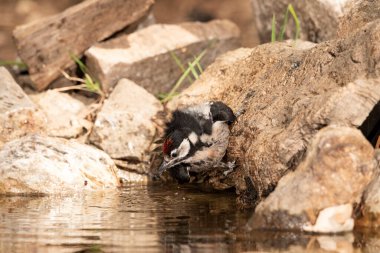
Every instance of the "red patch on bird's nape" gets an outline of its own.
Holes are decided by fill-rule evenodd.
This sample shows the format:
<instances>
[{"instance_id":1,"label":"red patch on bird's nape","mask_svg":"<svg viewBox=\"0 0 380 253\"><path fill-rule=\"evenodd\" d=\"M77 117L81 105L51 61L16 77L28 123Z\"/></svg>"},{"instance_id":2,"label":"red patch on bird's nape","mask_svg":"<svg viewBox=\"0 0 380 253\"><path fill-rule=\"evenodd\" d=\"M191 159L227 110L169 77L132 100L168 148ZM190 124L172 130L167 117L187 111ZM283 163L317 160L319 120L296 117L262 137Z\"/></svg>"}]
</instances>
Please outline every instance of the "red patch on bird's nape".
<instances>
[{"instance_id":1,"label":"red patch on bird's nape","mask_svg":"<svg viewBox=\"0 0 380 253\"><path fill-rule=\"evenodd\" d=\"M163 153L167 155L167 153L168 155L170 151L173 143L173 140L169 138L168 139L167 138L163 144Z\"/></svg>"}]
</instances>

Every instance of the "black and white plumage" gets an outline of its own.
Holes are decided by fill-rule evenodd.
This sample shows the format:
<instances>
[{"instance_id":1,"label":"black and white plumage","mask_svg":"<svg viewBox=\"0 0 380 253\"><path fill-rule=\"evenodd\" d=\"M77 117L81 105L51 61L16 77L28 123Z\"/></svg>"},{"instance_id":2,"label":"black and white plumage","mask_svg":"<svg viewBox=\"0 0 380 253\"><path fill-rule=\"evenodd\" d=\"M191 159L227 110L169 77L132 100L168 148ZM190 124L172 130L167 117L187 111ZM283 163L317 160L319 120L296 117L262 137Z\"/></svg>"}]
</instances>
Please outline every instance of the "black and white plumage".
<instances>
[{"instance_id":1,"label":"black and white plumage","mask_svg":"<svg viewBox=\"0 0 380 253\"><path fill-rule=\"evenodd\" d=\"M164 142L162 148L164 160L158 171L160 174L166 170L169 170L172 176L180 182L188 182L190 179L189 172L201 172L205 170L210 169L221 164L221 160L225 154L228 144L230 132L229 127L236 119L236 117L231 109L225 104L218 101L201 104L174 111L172 115L172 119L167 123L164 136Z\"/></svg>"}]
</instances>

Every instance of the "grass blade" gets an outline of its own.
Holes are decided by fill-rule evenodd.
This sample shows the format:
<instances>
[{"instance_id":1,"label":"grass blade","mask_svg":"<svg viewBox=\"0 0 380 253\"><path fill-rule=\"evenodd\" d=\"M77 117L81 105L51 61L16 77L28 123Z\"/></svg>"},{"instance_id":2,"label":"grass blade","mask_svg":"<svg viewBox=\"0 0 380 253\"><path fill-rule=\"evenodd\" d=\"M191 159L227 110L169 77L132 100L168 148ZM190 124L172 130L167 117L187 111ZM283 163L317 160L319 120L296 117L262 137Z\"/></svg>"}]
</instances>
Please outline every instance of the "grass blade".
<instances>
[{"instance_id":1,"label":"grass blade","mask_svg":"<svg viewBox=\"0 0 380 253\"><path fill-rule=\"evenodd\" d=\"M198 66L198 69L201 69L200 73L199 71L200 75L203 71L201 67L200 64L200 62L202 58L205 54L207 50L208 49L204 49L198 56L198 57L195 58L193 62L189 63L188 64L190 69L191 67L191 71L195 79L197 79L199 78L199 74L197 72L195 68L195 66Z\"/></svg>"},{"instance_id":2,"label":"grass blade","mask_svg":"<svg viewBox=\"0 0 380 253\"><path fill-rule=\"evenodd\" d=\"M170 54L171 56L174 60L177 65L181 70L183 72L185 71L185 67L183 65L181 61L174 51L170 51Z\"/></svg>"},{"instance_id":3,"label":"grass blade","mask_svg":"<svg viewBox=\"0 0 380 253\"><path fill-rule=\"evenodd\" d=\"M193 76L196 80L200 77L199 76L193 64L191 63L193 62L188 62L188 66L190 69Z\"/></svg>"},{"instance_id":4,"label":"grass blade","mask_svg":"<svg viewBox=\"0 0 380 253\"><path fill-rule=\"evenodd\" d=\"M166 97L162 99L163 104L164 103L167 102L174 97L174 95L179 87L180 87L187 76L191 73L192 69L194 70L194 67L197 63L198 65L200 61L206 53L208 51L205 49L199 54L193 62L189 63L189 66L183 73L176 83Z\"/></svg>"},{"instance_id":5,"label":"grass blade","mask_svg":"<svg viewBox=\"0 0 380 253\"><path fill-rule=\"evenodd\" d=\"M279 37L279 41L283 41L287 25L288 21L289 5L288 8L286 10L283 23L281 28Z\"/></svg>"},{"instance_id":6,"label":"grass blade","mask_svg":"<svg viewBox=\"0 0 380 253\"><path fill-rule=\"evenodd\" d=\"M198 72L199 74L203 73L203 69L200 63L198 62L196 62L195 67L197 67ZM197 61L196 60L196 56L193 56L193 62Z\"/></svg>"},{"instance_id":7,"label":"grass blade","mask_svg":"<svg viewBox=\"0 0 380 253\"><path fill-rule=\"evenodd\" d=\"M299 39L300 35L300 22L296 13L292 5L293 4L289 4L288 9L292 16L294 20L296 25L296 29L295 40Z\"/></svg>"},{"instance_id":8,"label":"grass blade","mask_svg":"<svg viewBox=\"0 0 380 253\"><path fill-rule=\"evenodd\" d=\"M185 68L181 61L177 55L174 51L170 51L170 54L171 56L174 60L177 66L181 69L182 73L185 72L186 69ZM191 84L194 81L189 74L188 78Z\"/></svg>"},{"instance_id":9,"label":"grass blade","mask_svg":"<svg viewBox=\"0 0 380 253\"><path fill-rule=\"evenodd\" d=\"M26 69L28 68L26 64L26 63L23 62L19 60L10 61L4 60L5 61L0 61L0 66L17 66L17 67L22 69Z\"/></svg>"},{"instance_id":10,"label":"grass blade","mask_svg":"<svg viewBox=\"0 0 380 253\"><path fill-rule=\"evenodd\" d=\"M70 54L71 59L77 64L82 72L83 73L88 73L87 67L85 65L76 55L72 54Z\"/></svg>"},{"instance_id":11,"label":"grass blade","mask_svg":"<svg viewBox=\"0 0 380 253\"><path fill-rule=\"evenodd\" d=\"M203 69L200 64L201 63L197 62L196 65L198 69L199 73L203 73Z\"/></svg>"},{"instance_id":12,"label":"grass blade","mask_svg":"<svg viewBox=\"0 0 380 253\"><path fill-rule=\"evenodd\" d=\"M275 42L276 40L276 21L275 14L273 14L272 21L272 25L271 38L271 42Z\"/></svg>"},{"instance_id":13,"label":"grass blade","mask_svg":"<svg viewBox=\"0 0 380 253\"><path fill-rule=\"evenodd\" d=\"M189 74L191 70L189 67L181 76L176 83L172 89L168 94L162 101L163 103L167 102L171 99L173 95L176 91L182 84L185 79Z\"/></svg>"},{"instance_id":14,"label":"grass blade","mask_svg":"<svg viewBox=\"0 0 380 253\"><path fill-rule=\"evenodd\" d=\"M207 50L208 49L204 49L194 60L193 63L192 61L193 66L199 64L204 55L206 54Z\"/></svg>"}]
</instances>

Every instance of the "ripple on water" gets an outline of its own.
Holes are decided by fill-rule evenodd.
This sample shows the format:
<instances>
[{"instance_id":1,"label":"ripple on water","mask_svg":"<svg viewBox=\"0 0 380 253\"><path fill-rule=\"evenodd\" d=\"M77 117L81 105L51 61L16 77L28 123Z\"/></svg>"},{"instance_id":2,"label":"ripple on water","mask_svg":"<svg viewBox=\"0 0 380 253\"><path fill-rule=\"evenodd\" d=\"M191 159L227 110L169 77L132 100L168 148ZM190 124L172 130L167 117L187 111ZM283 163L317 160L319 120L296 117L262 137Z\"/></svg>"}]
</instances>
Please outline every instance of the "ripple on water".
<instances>
[{"instance_id":1,"label":"ripple on water","mask_svg":"<svg viewBox=\"0 0 380 253\"><path fill-rule=\"evenodd\" d=\"M206 193L190 188L174 185L169 186L157 185L138 185L129 186L117 192L67 197L0 197L0 252L165 252L348 252L361 252L360 247L380 252L380 242L376 234L363 233L329 236L320 236L286 232L250 232L244 229L252 211L237 209L234 193Z\"/></svg>"}]
</instances>

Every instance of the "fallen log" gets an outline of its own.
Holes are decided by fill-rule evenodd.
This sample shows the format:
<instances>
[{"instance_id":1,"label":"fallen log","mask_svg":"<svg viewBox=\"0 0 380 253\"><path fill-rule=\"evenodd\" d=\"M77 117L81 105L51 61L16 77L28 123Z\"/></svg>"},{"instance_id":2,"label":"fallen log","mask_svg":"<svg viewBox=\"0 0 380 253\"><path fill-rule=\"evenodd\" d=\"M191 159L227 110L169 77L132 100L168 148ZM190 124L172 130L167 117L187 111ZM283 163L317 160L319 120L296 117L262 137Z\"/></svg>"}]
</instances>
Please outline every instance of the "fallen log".
<instances>
[{"instance_id":1,"label":"fallen log","mask_svg":"<svg viewBox=\"0 0 380 253\"><path fill-rule=\"evenodd\" d=\"M19 56L28 66L31 79L34 83L34 88L41 91L60 75L60 70L67 68L75 63L71 59L70 54L80 55L87 49L95 43L101 41L144 16L155 0L88 0L74 6L59 14L28 24L17 27L13 32Z\"/></svg>"}]
</instances>

